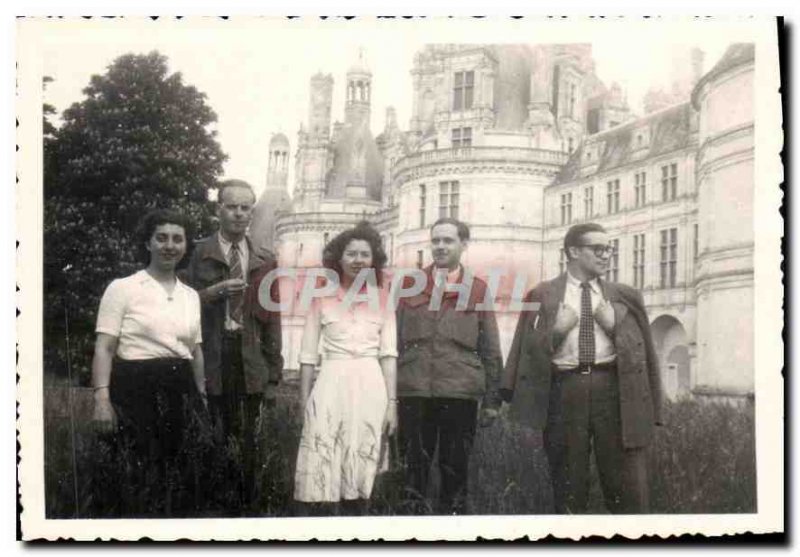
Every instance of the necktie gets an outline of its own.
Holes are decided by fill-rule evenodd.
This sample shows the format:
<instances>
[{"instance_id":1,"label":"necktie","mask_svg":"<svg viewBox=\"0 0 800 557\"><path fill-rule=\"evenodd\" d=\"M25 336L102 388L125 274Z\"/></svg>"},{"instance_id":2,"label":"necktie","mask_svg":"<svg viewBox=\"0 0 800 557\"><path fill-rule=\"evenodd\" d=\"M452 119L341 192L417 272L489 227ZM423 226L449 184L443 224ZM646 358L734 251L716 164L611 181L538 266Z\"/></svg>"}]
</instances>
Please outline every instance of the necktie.
<instances>
[{"instance_id":1,"label":"necktie","mask_svg":"<svg viewBox=\"0 0 800 557\"><path fill-rule=\"evenodd\" d=\"M594 321L592 312L591 293L591 289L588 282L581 282L581 304L579 334L579 368L583 371L587 371L588 367L594 364L595 354Z\"/></svg>"},{"instance_id":2,"label":"necktie","mask_svg":"<svg viewBox=\"0 0 800 557\"><path fill-rule=\"evenodd\" d=\"M240 253L238 244L233 244L231 248L230 257L230 270L229 277L232 279L244 279L243 271ZM230 295L229 300L229 310L230 318L240 324L242 323L243 303L243 290Z\"/></svg>"}]
</instances>

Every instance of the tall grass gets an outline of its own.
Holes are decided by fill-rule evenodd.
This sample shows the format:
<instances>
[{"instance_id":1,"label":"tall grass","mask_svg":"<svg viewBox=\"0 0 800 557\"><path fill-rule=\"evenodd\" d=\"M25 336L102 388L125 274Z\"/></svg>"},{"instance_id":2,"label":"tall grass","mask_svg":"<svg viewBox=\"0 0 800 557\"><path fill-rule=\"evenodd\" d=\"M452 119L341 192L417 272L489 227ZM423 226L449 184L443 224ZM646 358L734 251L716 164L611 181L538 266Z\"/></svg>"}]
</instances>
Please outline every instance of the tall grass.
<instances>
[{"instance_id":1,"label":"tall grass","mask_svg":"<svg viewBox=\"0 0 800 557\"><path fill-rule=\"evenodd\" d=\"M242 453L236 442L218 443L196 421L184 462L190 466L188 485L181 485L174 474L144 479L145 489L136 489L135 474L140 472L130 454L97 436L85 420L76 427L75 444L77 470L73 470L71 455L73 445L66 419L47 416L45 435L46 512L49 518L146 516L157 517L184 516L211 517L262 516L289 516L297 511L292 503L293 471L300 431L295 386L288 385L279 392L274 404L265 409L259 422L259 462L253 495L242 493ZM666 405L666 426L657 429L650 456L651 510L657 513L743 513L756 511L755 440L753 406L686 400ZM470 463L469 508L475 514L543 514L552 512L552 498L547 464L543 449L534 445L528 429L500 420L493 427L478 430ZM377 479L368 512L378 515L405 514L409 509L402 487L402 470L396 458L391 469ZM595 473L590 497L590 513L606 513ZM77 471L78 499L74 495L74 478ZM437 483L434 470L433 490Z\"/></svg>"}]
</instances>

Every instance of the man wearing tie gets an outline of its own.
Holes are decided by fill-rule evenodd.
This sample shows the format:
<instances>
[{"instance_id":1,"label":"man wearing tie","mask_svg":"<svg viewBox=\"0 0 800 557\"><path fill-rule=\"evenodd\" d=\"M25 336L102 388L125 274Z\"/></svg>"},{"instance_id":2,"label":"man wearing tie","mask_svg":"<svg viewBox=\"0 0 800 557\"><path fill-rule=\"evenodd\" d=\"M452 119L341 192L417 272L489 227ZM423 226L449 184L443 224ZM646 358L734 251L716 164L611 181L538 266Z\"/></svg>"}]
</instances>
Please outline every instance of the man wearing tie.
<instances>
[{"instance_id":1,"label":"man wearing tie","mask_svg":"<svg viewBox=\"0 0 800 557\"><path fill-rule=\"evenodd\" d=\"M521 314L502 381L501 394L510 405L509 416L532 428L543 442L550 467L556 513L586 513L590 481L590 453L593 449L606 506L611 513L648 513L647 448L653 436L653 426L660 422L661 387L656 355L641 294L630 286L601 280L613 251L603 226L593 223L572 226L565 236L563 248L568 261L566 272L553 280L542 282L525 296L527 302L539 303L539 309Z\"/></svg>"},{"instance_id":2,"label":"man wearing tie","mask_svg":"<svg viewBox=\"0 0 800 557\"><path fill-rule=\"evenodd\" d=\"M248 183L238 180L228 180L221 185L218 195L218 214L220 228L218 232L198 242L186 271L186 281L197 290L201 299L203 346L209 407L216 424L220 425L226 441L231 436L240 443L244 460L245 483L243 487L245 497L252 497L255 463L256 424L265 395L280 381L283 365L280 314L266 311L258 304L258 291L261 279L276 266L274 256L266 250L262 253L254 253L251 243L245 234L251 219L256 196ZM274 302L280 302L276 280L271 293Z\"/></svg>"}]
</instances>

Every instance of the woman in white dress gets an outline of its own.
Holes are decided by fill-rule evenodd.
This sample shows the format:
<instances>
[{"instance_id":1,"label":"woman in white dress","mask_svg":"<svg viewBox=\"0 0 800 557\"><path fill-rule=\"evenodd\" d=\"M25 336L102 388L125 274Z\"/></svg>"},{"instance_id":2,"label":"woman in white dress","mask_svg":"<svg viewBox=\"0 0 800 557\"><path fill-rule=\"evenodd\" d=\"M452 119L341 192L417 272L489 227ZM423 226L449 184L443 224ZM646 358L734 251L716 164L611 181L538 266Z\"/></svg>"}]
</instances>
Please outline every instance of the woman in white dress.
<instances>
[{"instance_id":1,"label":"woman in white dress","mask_svg":"<svg viewBox=\"0 0 800 557\"><path fill-rule=\"evenodd\" d=\"M304 503L342 503L339 507L344 514L364 512L385 452L385 437L394 433L397 421L396 404L396 333L395 314L387 302L388 297L383 286L382 270L387 260L377 232L365 222L340 234L325 249L324 265L338 274L339 286L336 292L328 296L314 299L305 324L300 355L303 426L296 467L294 499ZM312 378L321 353L321 369L312 389ZM321 512L331 512L335 510L324 505Z\"/></svg>"}]
</instances>

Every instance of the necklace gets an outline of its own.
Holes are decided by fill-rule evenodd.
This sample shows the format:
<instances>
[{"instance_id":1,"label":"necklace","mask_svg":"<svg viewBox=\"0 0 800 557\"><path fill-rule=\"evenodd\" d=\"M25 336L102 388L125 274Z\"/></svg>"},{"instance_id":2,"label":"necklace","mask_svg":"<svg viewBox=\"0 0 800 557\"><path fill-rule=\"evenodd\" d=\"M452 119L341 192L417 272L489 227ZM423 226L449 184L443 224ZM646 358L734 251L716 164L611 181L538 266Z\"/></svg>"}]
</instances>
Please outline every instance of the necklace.
<instances>
[{"instance_id":1,"label":"necklace","mask_svg":"<svg viewBox=\"0 0 800 557\"><path fill-rule=\"evenodd\" d=\"M164 291L167 296L168 301L174 301L174 291L177 284L177 280L176 277L172 276L167 281L161 280L150 271L150 269L146 269L146 271L150 276Z\"/></svg>"}]
</instances>

